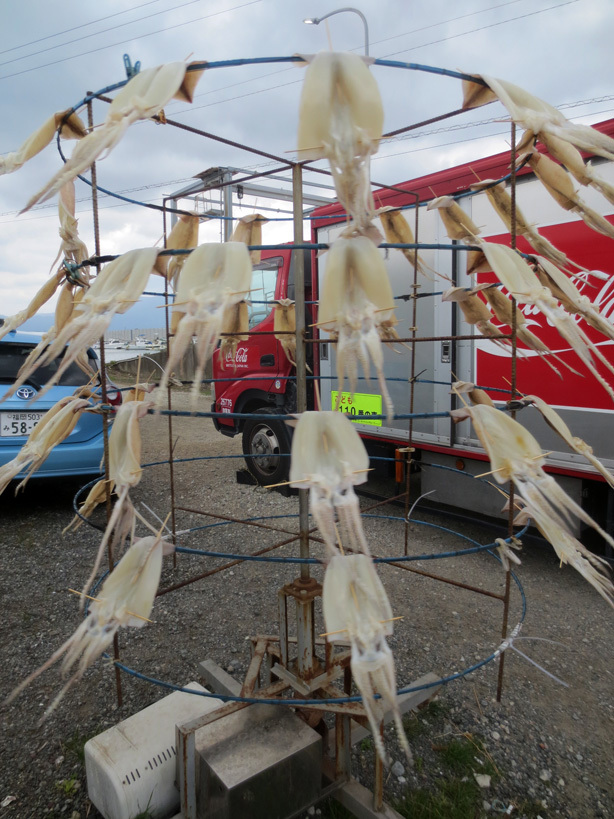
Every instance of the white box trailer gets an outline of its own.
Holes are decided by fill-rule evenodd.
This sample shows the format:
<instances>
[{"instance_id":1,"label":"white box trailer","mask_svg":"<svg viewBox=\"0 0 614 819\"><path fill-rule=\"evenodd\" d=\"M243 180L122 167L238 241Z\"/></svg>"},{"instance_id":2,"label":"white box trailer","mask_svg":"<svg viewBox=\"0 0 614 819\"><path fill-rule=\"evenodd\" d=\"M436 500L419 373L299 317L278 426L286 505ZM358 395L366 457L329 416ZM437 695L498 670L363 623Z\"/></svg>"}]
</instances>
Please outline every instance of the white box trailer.
<instances>
[{"instance_id":1,"label":"white box trailer","mask_svg":"<svg viewBox=\"0 0 614 819\"><path fill-rule=\"evenodd\" d=\"M455 303L442 301L440 293L452 286L471 287L477 282L497 281L493 274L467 275L466 250L423 249L419 255L428 266L452 281L418 275L416 337L433 341L416 341L413 412L446 412L459 404L449 389L454 380L470 381L486 388L494 400L510 400L511 351L487 339L465 340L457 337L477 334ZM574 434L589 443L605 466L614 471L614 403L606 391L586 369L558 333L535 308L523 306L527 326L581 375L575 375L554 362L562 374L559 378L539 356L518 344L517 389L524 394L536 394L556 408ZM587 275L576 281L579 288L611 320L614 313L614 240L593 231L575 214L561 208L527 167L516 178L516 202L526 219L571 259L588 268L608 274L607 280ZM376 206L410 207L403 211L421 244L452 245L436 209L426 210L434 196L462 194L478 179L499 179L508 173L510 153L504 153L374 192ZM593 467L581 456L569 450L533 407L520 412L517 419L533 433L548 454L547 467L568 492L612 532L613 493ZM411 438L417 460L458 469L474 475L487 471L486 456L468 420L455 426L449 416L413 419ZM435 497L442 503L490 515L499 515L503 500L499 494L446 469L423 468L421 491L437 490ZM413 323L413 269L399 249L382 250L396 300L397 332L407 338ZM387 345L384 354L386 380L397 414L410 413L411 354L407 349L400 355ZM510 236L483 191L456 200L481 229L480 238L510 244ZM362 435L400 448L408 442L410 420L356 423ZM334 408L337 387L335 344L320 344L321 408ZM314 241L328 244L341 234L346 221L334 221L334 205L314 211ZM344 410L358 413L379 406L377 380L359 382L357 398ZM614 222L614 206L593 188L582 188L581 195L588 205ZM614 363L614 344L580 320L579 324L609 360ZM592 162L600 176L614 185L614 162ZM316 259L319 283L326 271L327 253ZM614 134L614 119L600 125L604 133ZM536 252L520 237L517 248L527 253ZM612 376L599 364L598 369L612 381Z\"/></svg>"}]
</instances>

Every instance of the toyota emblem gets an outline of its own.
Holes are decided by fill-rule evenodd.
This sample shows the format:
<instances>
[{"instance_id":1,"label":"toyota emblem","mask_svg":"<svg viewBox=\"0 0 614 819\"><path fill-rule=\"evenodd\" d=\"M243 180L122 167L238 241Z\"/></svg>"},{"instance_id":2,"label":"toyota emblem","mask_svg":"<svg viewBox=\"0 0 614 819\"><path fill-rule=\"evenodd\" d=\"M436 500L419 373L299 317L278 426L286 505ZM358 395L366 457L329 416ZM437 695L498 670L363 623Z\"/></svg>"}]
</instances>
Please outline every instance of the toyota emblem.
<instances>
[{"instance_id":1,"label":"toyota emblem","mask_svg":"<svg viewBox=\"0 0 614 819\"><path fill-rule=\"evenodd\" d=\"M26 400L30 399L36 395L36 391L30 387L25 386L20 388L16 392L16 396L21 399Z\"/></svg>"}]
</instances>

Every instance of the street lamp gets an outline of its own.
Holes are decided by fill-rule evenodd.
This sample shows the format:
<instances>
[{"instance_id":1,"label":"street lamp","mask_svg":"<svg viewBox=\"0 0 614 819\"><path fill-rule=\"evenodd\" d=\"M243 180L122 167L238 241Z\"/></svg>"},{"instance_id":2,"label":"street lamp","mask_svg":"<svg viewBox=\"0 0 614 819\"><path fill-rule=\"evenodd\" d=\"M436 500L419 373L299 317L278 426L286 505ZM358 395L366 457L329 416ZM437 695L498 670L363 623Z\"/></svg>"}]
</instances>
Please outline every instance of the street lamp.
<instances>
[{"instance_id":1,"label":"street lamp","mask_svg":"<svg viewBox=\"0 0 614 819\"><path fill-rule=\"evenodd\" d=\"M364 25L365 41L365 55L369 56L369 38L367 21L365 15L358 9L351 7L345 7L333 11L319 18L307 18L302 21L306 24L318 25L324 20L336 14L344 12L351 12L357 14L361 19Z\"/></svg>"}]
</instances>

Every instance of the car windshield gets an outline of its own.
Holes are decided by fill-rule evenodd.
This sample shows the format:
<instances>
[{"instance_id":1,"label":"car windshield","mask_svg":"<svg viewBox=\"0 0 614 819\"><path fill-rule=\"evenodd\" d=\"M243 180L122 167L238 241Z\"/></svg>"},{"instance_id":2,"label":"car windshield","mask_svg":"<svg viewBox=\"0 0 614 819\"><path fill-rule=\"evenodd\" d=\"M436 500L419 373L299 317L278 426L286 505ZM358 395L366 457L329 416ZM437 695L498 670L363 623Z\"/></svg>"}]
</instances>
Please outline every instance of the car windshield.
<instances>
[{"instance_id":1,"label":"car windshield","mask_svg":"<svg viewBox=\"0 0 614 819\"><path fill-rule=\"evenodd\" d=\"M11 384L16 380L18 372L29 354L34 349L34 345L15 343L1 343L0 348L0 383ZM27 382L38 388L47 383L56 373L63 358L60 357L45 365L37 368L27 380ZM89 379L77 364L71 364L64 372L58 383L62 386L79 386L85 384ZM97 364L96 358L92 359L93 352L89 357L89 363L96 368Z\"/></svg>"}]
</instances>

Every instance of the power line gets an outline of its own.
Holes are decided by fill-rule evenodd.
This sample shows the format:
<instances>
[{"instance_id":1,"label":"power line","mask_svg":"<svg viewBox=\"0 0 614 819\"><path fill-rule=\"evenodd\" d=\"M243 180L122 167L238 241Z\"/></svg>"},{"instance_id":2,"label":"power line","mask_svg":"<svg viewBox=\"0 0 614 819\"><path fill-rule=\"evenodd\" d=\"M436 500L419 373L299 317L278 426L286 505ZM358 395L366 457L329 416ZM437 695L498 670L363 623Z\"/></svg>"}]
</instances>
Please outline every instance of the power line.
<instances>
[{"instance_id":1,"label":"power line","mask_svg":"<svg viewBox=\"0 0 614 819\"><path fill-rule=\"evenodd\" d=\"M487 25L456 34L446 36L437 40L421 44L405 50L384 55L383 59L388 58L411 51L415 51L422 48L482 31L539 14L545 12L578 2L580 0L565 0L567 2L561 3L504 20L491 23ZM261 89L257 89L245 94L219 100L199 106L193 106L176 111L174 111L173 116L177 116L181 114L185 114L208 107L240 99L302 82L302 78L286 83L281 83Z\"/></svg>"},{"instance_id":2,"label":"power line","mask_svg":"<svg viewBox=\"0 0 614 819\"><path fill-rule=\"evenodd\" d=\"M83 56L89 56L94 53L145 38L204 20L262 2L264 0L250 0L236 6L202 16L192 20L170 26L151 32L126 39L121 41L84 52L47 63L36 66L6 75L1 76L0 80L6 79L18 76L55 65Z\"/></svg>"},{"instance_id":3,"label":"power line","mask_svg":"<svg viewBox=\"0 0 614 819\"><path fill-rule=\"evenodd\" d=\"M410 48L384 55L384 59L400 55L416 49L437 44L464 36L470 34L486 30L515 21L524 19L549 11L579 2L579 0L566 0L566 2L560 3L535 11L530 12L505 20L496 22L460 33L447 36L434 41L422 44L413 48Z\"/></svg>"},{"instance_id":4,"label":"power line","mask_svg":"<svg viewBox=\"0 0 614 819\"><path fill-rule=\"evenodd\" d=\"M497 9L520 2L525 2L525 0L507 0L507 2L481 9L477 11L451 18L419 28L379 40L371 41L370 45L373 46L401 37L412 35L428 29L448 24L465 18ZM262 74L258 77L233 83L213 89L195 94L194 99L253 82L283 73L287 73L295 69L283 68L278 70ZM363 44L361 46L350 50L362 50Z\"/></svg>"},{"instance_id":5,"label":"power line","mask_svg":"<svg viewBox=\"0 0 614 819\"><path fill-rule=\"evenodd\" d=\"M149 1L113 14L109 14L102 18L99 18L88 23L86 23L63 30L55 34L48 35L44 37L21 44L23 45L16 46L0 51L0 55L44 41L97 23L105 21L112 18L129 12L162 1L160 0L147 0Z\"/></svg>"},{"instance_id":6,"label":"power line","mask_svg":"<svg viewBox=\"0 0 614 819\"><path fill-rule=\"evenodd\" d=\"M4 62L0 62L0 67L11 63L29 58L53 50L64 47L76 42L80 42L85 39L93 37L97 37L105 33L134 24L171 11L174 11L183 7L191 5L197 2L202 2L202 0L188 0L188 1L161 11L155 12L133 20L128 22L118 24L105 29L101 29L90 34L86 34L71 40L55 45L18 57L13 58Z\"/></svg>"}]
</instances>

